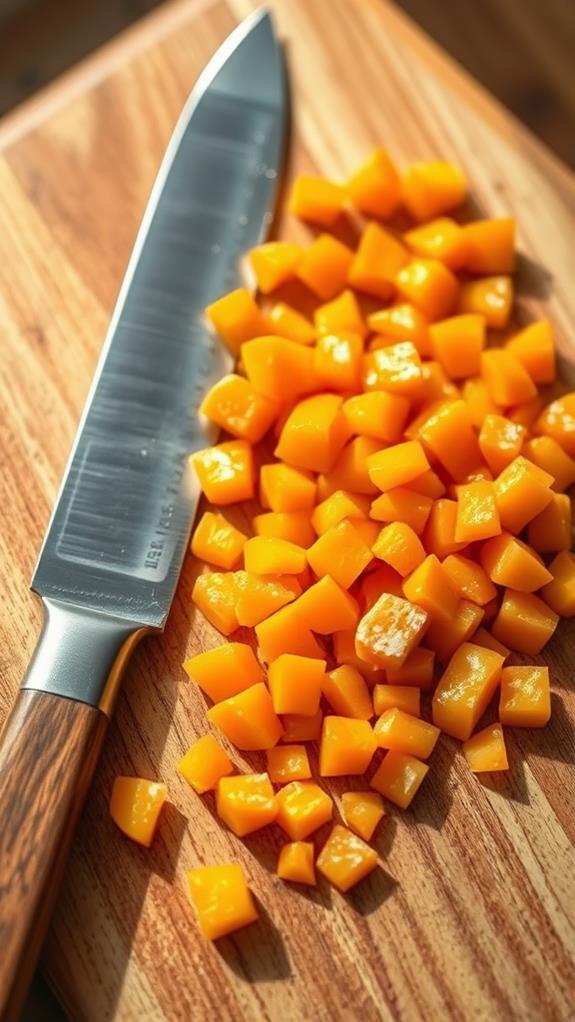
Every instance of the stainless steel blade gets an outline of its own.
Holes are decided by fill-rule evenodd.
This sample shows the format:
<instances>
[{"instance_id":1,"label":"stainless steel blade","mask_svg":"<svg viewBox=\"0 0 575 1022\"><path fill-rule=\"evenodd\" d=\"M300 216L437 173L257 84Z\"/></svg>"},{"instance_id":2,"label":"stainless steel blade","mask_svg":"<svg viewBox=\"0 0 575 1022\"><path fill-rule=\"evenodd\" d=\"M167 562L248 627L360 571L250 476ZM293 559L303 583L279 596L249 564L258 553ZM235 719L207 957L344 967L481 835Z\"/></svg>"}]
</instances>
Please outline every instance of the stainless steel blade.
<instances>
[{"instance_id":1,"label":"stainless steel blade","mask_svg":"<svg viewBox=\"0 0 575 1022\"><path fill-rule=\"evenodd\" d=\"M111 322L104 349L32 582L33 590L48 598L150 627L162 627L172 599L197 501L197 488L185 472L186 454L214 440L208 427L200 425L196 412L204 391L231 366L231 358L219 341L212 338L203 320L204 305L240 283L239 258L242 251L260 241L272 216L287 127L287 105L283 58L268 14L261 11L241 24L219 50L197 82L174 133L150 199Z\"/></svg>"}]
</instances>

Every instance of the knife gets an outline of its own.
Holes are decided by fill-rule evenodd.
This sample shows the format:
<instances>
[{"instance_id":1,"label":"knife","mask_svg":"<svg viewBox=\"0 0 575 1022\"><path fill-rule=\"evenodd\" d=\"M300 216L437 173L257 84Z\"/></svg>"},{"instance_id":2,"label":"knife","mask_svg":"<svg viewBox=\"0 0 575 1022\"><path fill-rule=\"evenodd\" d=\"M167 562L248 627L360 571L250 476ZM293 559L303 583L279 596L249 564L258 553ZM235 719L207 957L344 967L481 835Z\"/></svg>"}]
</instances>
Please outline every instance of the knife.
<instances>
[{"instance_id":1,"label":"knife","mask_svg":"<svg viewBox=\"0 0 575 1022\"><path fill-rule=\"evenodd\" d=\"M288 116L286 83L282 53L268 13L260 11L243 22L221 46L200 77L180 117L153 188L115 308L104 347L32 581L44 607L44 624L33 658L0 741L0 1020L16 1019L44 937L76 821L96 763L123 671L134 647L144 634L162 631L172 601L199 496L198 487L186 471L187 455L216 439L211 426L200 422L196 412L204 392L232 366L232 356L209 332L203 321L203 307L240 283L239 254L262 240L271 222L285 148Z\"/></svg>"}]
</instances>

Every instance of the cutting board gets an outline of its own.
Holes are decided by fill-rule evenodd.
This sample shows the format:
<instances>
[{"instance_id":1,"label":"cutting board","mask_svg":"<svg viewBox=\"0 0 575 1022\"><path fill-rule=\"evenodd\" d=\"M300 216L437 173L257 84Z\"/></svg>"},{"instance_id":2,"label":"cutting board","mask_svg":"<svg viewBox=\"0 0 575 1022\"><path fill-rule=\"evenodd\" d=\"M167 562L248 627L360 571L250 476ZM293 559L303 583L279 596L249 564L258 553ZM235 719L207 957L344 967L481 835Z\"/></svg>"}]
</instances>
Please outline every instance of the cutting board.
<instances>
[{"instance_id":1,"label":"cutting board","mask_svg":"<svg viewBox=\"0 0 575 1022\"><path fill-rule=\"evenodd\" d=\"M271 828L242 842L218 825L212 797L197 798L173 770L178 757L205 728L205 702L181 672L182 659L221 640L191 607L194 562L188 559L164 636L144 641L132 661L77 837L43 960L45 972L75 1021L300 1022L307 1019L490 1022L566 1022L573 1019L575 867L570 841L575 833L573 627L565 622L548 651L553 681L553 716L547 729L509 733L510 772L482 780L469 774L455 743L442 738L427 779L409 812L390 811L376 841L382 867L345 897L323 884L310 891L289 888L273 875L281 834ZM252 8L252 0L182 0L155 13L0 125L0 331L2 363L0 443L2 620L0 709L5 715L34 645L41 615L27 587L144 204L177 115L202 66L235 24ZM478 210L519 217L519 318L548 314L556 324L564 374L574 384L573 180L563 167L396 11L379 0L271 0L290 65L295 120L289 173L314 170L341 179L377 144L387 145L400 164L418 158L453 158L467 169ZM184 872L195 864L241 860L260 905L260 922L213 946L202 940L188 902ZM118 772L166 779L171 798L150 851L129 843L112 824L106 809L113 779ZM308 238L307 228L282 220L281 237ZM344 781L330 786L337 797L348 785Z\"/></svg>"}]
</instances>

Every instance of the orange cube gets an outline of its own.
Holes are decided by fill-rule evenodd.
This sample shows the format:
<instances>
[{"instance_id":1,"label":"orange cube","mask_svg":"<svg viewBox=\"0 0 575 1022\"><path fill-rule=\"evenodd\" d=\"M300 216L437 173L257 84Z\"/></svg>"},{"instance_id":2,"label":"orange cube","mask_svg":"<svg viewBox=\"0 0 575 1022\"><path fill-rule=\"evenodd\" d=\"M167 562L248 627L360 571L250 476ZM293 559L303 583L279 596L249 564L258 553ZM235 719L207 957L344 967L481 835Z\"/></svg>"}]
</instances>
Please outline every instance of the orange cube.
<instances>
[{"instance_id":1,"label":"orange cube","mask_svg":"<svg viewBox=\"0 0 575 1022\"><path fill-rule=\"evenodd\" d=\"M203 491L210 502L217 505L225 505L253 498L255 490L254 465L251 445L244 440L233 440L199 451L191 455L189 460L195 470Z\"/></svg>"},{"instance_id":2,"label":"orange cube","mask_svg":"<svg viewBox=\"0 0 575 1022\"><path fill-rule=\"evenodd\" d=\"M403 598L384 592L372 607L364 614L357 627L355 646L358 657L376 666L386 670L401 667L422 636L428 623L428 615L426 610Z\"/></svg>"},{"instance_id":3,"label":"orange cube","mask_svg":"<svg viewBox=\"0 0 575 1022\"><path fill-rule=\"evenodd\" d=\"M314 716L318 710L325 675L326 661L319 659L290 654L283 654L269 664L268 683L275 712L279 714L289 713L304 716Z\"/></svg>"},{"instance_id":4,"label":"orange cube","mask_svg":"<svg viewBox=\"0 0 575 1022\"><path fill-rule=\"evenodd\" d=\"M235 575L235 604L234 609L238 624L247 627L253 627L292 601L301 590L298 581L288 576L282 578L263 577L244 571L237 571ZM285 542L281 541L270 540L270 542Z\"/></svg>"},{"instance_id":5,"label":"orange cube","mask_svg":"<svg viewBox=\"0 0 575 1022\"><path fill-rule=\"evenodd\" d=\"M110 814L114 822L127 837L145 847L150 847L155 833L160 813L167 796L167 790L165 784L135 777L117 776L114 781L110 802Z\"/></svg>"},{"instance_id":6,"label":"orange cube","mask_svg":"<svg viewBox=\"0 0 575 1022\"><path fill-rule=\"evenodd\" d=\"M262 333L266 334L272 332L298 343L306 345L312 344L315 339L315 329L312 323L301 313L286 303L281 302L275 304L267 314L268 326Z\"/></svg>"},{"instance_id":7,"label":"orange cube","mask_svg":"<svg viewBox=\"0 0 575 1022\"><path fill-rule=\"evenodd\" d=\"M454 653L438 684L433 697L432 712L434 723L443 731L463 741L468 739L488 705L499 683L504 658L496 652L466 641Z\"/></svg>"},{"instance_id":8,"label":"orange cube","mask_svg":"<svg viewBox=\"0 0 575 1022\"><path fill-rule=\"evenodd\" d=\"M257 920L258 914L245 878L242 867L239 863L194 868L187 873L191 899L196 912L202 933L208 940L215 940Z\"/></svg>"},{"instance_id":9,"label":"orange cube","mask_svg":"<svg viewBox=\"0 0 575 1022\"><path fill-rule=\"evenodd\" d=\"M235 374L230 374L219 380L210 390L200 405L199 412L232 435L255 443L259 442L272 425L279 411L279 402L265 396L256 390L248 380Z\"/></svg>"},{"instance_id":10,"label":"orange cube","mask_svg":"<svg viewBox=\"0 0 575 1022\"><path fill-rule=\"evenodd\" d=\"M560 616L569 617L575 615L575 554L565 550L558 553L549 565L549 571L552 577L542 590L541 594L548 605Z\"/></svg>"},{"instance_id":11,"label":"orange cube","mask_svg":"<svg viewBox=\"0 0 575 1022\"><path fill-rule=\"evenodd\" d=\"M513 283L511 277L503 275L485 277L462 283L460 287L457 307L457 311L461 313L477 313L483 316L488 327L502 329L507 325L513 304ZM466 237L464 232L463 240L465 252L466 244Z\"/></svg>"},{"instance_id":12,"label":"orange cube","mask_svg":"<svg viewBox=\"0 0 575 1022\"><path fill-rule=\"evenodd\" d=\"M372 549L374 555L387 563L402 576L406 576L416 568L426 557L426 552L418 536L410 526L403 522L396 522L386 525L380 532L378 538Z\"/></svg>"},{"instance_id":13,"label":"orange cube","mask_svg":"<svg viewBox=\"0 0 575 1022\"><path fill-rule=\"evenodd\" d=\"M223 634L228 635L238 627L238 620L236 614L236 608L237 594L235 577L233 573L208 572L201 575L196 579L192 592L192 601L203 614L209 622Z\"/></svg>"},{"instance_id":14,"label":"orange cube","mask_svg":"<svg viewBox=\"0 0 575 1022\"><path fill-rule=\"evenodd\" d=\"M322 693L336 715L340 717L348 717L360 720L370 720L373 715L373 707L370 693L364 678L356 668L348 664L343 664L335 669L326 673L323 680Z\"/></svg>"},{"instance_id":15,"label":"orange cube","mask_svg":"<svg viewBox=\"0 0 575 1022\"><path fill-rule=\"evenodd\" d=\"M527 371L511 351L506 348L493 349L481 353L481 375L492 399L496 405L504 407L528 401L536 395L536 387Z\"/></svg>"},{"instance_id":16,"label":"orange cube","mask_svg":"<svg viewBox=\"0 0 575 1022\"><path fill-rule=\"evenodd\" d=\"M551 702L548 666L512 666L503 668L501 676L501 691L499 705L499 717L502 724L508 726L531 727L544 727L551 717Z\"/></svg>"},{"instance_id":17,"label":"orange cube","mask_svg":"<svg viewBox=\"0 0 575 1022\"><path fill-rule=\"evenodd\" d=\"M475 274L506 274L514 272L516 267L515 244L515 220L511 217L479 220L465 225L464 230L467 249L464 268Z\"/></svg>"},{"instance_id":18,"label":"orange cube","mask_svg":"<svg viewBox=\"0 0 575 1022\"><path fill-rule=\"evenodd\" d=\"M266 295L293 277L301 259L303 251L302 246L287 241L271 241L252 249L249 253L249 262L254 273L259 291Z\"/></svg>"},{"instance_id":19,"label":"orange cube","mask_svg":"<svg viewBox=\"0 0 575 1022\"><path fill-rule=\"evenodd\" d=\"M465 200L467 192L467 182L464 174L456 165L443 161L431 161L412 164L401 179L401 192L403 203L412 217L418 221L426 221L459 207Z\"/></svg>"},{"instance_id":20,"label":"orange cube","mask_svg":"<svg viewBox=\"0 0 575 1022\"><path fill-rule=\"evenodd\" d=\"M435 501L432 507L430 515L422 536L423 545L427 551L442 560L451 554L460 550L467 546L465 542L456 542L455 537L455 532L457 517L457 502L444 498Z\"/></svg>"},{"instance_id":21,"label":"orange cube","mask_svg":"<svg viewBox=\"0 0 575 1022\"><path fill-rule=\"evenodd\" d=\"M377 488L370 479L368 471L367 458L381 449L381 442L366 436L356 436L346 444L329 473L318 478L318 498L323 499L341 489L357 494L371 495L377 492Z\"/></svg>"},{"instance_id":22,"label":"orange cube","mask_svg":"<svg viewBox=\"0 0 575 1022\"><path fill-rule=\"evenodd\" d=\"M528 527L528 539L530 546L540 553L557 552L563 550L567 551L571 548L572 520L571 502L568 495L560 493L555 493L551 501L540 514L531 520Z\"/></svg>"},{"instance_id":23,"label":"orange cube","mask_svg":"<svg viewBox=\"0 0 575 1022\"><path fill-rule=\"evenodd\" d=\"M312 523L317 534L320 535L346 518L361 520L366 519L369 509L369 497L348 492L340 488L316 506L312 516Z\"/></svg>"},{"instance_id":24,"label":"orange cube","mask_svg":"<svg viewBox=\"0 0 575 1022\"><path fill-rule=\"evenodd\" d=\"M446 401L431 409L420 429L420 440L432 453L456 482L463 482L481 461L481 454L468 409L462 400Z\"/></svg>"},{"instance_id":25,"label":"orange cube","mask_svg":"<svg viewBox=\"0 0 575 1022\"><path fill-rule=\"evenodd\" d=\"M467 740L463 746L463 752L470 770L475 773L500 771L508 769L508 762L502 727L498 722L490 725Z\"/></svg>"},{"instance_id":26,"label":"orange cube","mask_svg":"<svg viewBox=\"0 0 575 1022\"><path fill-rule=\"evenodd\" d=\"M376 715L381 716L389 709L399 709L412 716L417 717L421 716L421 693L419 688L408 686L385 684L376 684L373 691L373 703Z\"/></svg>"},{"instance_id":27,"label":"orange cube","mask_svg":"<svg viewBox=\"0 0 575 1022\"><path fill-rule=\"evenodd\" d=\"M271 749L266 752L268 774L272 782L279 785L311 778L311 771L307 751L303 745L289 745L285 744Z\"/></svg>"},{"instance_id":28,"label":"orange cube","mask_svg":"<svg viewBox=\"0 0 575 1022\"><path fill-rule=\"evenodd\" d=\"M368 721L337 716L325 716L323 723L319 754L319 773L321 777L363 774L367 769L377 746L376 738Z\"/></svg>"},{"instance_id":29,"label":"orange cube","mask_svg":"<svg viewBox=\"0 0 575 1022\"><path fill-rule=\"evenodd\" d=\"M369 329L381 337L400 342L408 341L414 344L420 356L430 355L431 345L429 334L429 326L426 316L415 306L408 303L403 303L376 311L368 317Z\"/></svg>"},{"instance_id":30,"label":"orange cube","mask_svg":"<svg viewBox=\"0 0 575 1022\"><path fill-rule=\"evenodd\" d=\"M522 592L533 592L552 580L552 576L539 556L527 545L509 533L505 532L483 544L480 554L481 564L491 580L500 585Z\"/></svg>"},{"instance_id":31,"label":"orange cube","mask_svg":"<svg viewBox=\"0 0 575 1022\"><path fill-rule=\"evenodd\" d=\"M339 890L345 893L376 868L377 864L377 853L359 837L346 828L340 825L335 825L330 836L319 854L316 864L319 871Z\"/></svg>"},{"instance_id":32,"label":"orange cube","mask_svg":"<svg viewBox=\"0 0 575 1022\"><path fill-rule=\"evenodd\" d=\"M439 361L450 379L458 379L478 374L480 370L481 354L485 345L485 320L481 315L470 313L454 316L431 325L430 332L433 357Z\"/></svg>"},{"instance_id":33,"label":"orange cube","mask_svg":"<svg viewBox=\"0 0 575 1022\"><path fill-rule=\"evenodd\" d=\"M273 335L258 337L244 343L241 349L241 355L246 375L257 391L275 399L276 403L288 401L309 393L315 389L317 384L313 368L313 353L310 348L285 338Z\"/></svg>"},{"instance_id":34,"label":"orange cube","mask_svg":"<svg viewBox=\"0 0 575 1022\"><path fill-rule=\"evenodd\" d=\"M225 736L239 749L243 751L267 750L277 744L282 733L282 726L274 711L271 697L264 683L259 683L237 694L216 704L207 711L208 720L222 731Z\"/></svg>"},{"instance_id":35,"label":"orange cube","mask_svg":"<svg viewBox=\"0 0 575 1022\"><path fill-rule=\"evenodd\" d=\"M417 441L407 441L380 451L369 456L367 462L369 476L374 485L383 491L404 485L414 480L429 468L429 463L421 444Z\"/></svg>"},{"instance_id":36,"label":"orange cube","mask_svg":"<svg viewBox=\"0 0 575 1022\"><path fill-rule=\"evenodd\" d=\"M365 574L360 581L360 591L361 603L364 610L370 609L383 593L385 593L403 597L402 576L388 565L384 563Z\"/></svg>"},{"instance_id":37,"label":"orange cube","mask_svg":"<svg viewBox=\"0 0 575 1022\"><path fill-rule=\"evenodd\" d=\"M277 806L277 822L292 840L303 840L331 819L333 811L333 802L330 796L315 783L310 781L294 781L282 788L276 796Z\"/></svg>"},{"instance_id":38,"label":"orange cube","mask_svg":"<svg viewBox=\"0 0 575 1022\"><path fill-rule=\"evenodd\" d=\"M372 787L390 801L402 809L408 808L422 783L430 767L412 756L395 751L389 751L386 755L370 782Z\"/></svg>"},{"instance_id":39,"label":"orange cube","mask_svg":"<svg viewBox=\"0 0 575 1022\"><path fill-rule=\"evenodd\" d=\"M575 483L575 460L567 455L558 442L550 436L539 436L531 439L525 443L523 450L524 456L541 469L555 478L551 488L557 492L562 493Z\"/></svg>"},{"instance_id":40,"label":"orange cube","mask_svg":"<svg viewBox=\"0 0 575 1022\"><path fill-rule=\"evenodd\" d=\"M243 342L266 333L267 327L265 316L259 308L250 292L245 288L239 288L220 298L205 309L206 316L219 335L234 354L237 355Z\"/></svg>"},{"instance_id":41,"label":"orange cube","mask_svg":"<svg viewBox=\"0 0 575 1022\"><path fill-rule=\"evenodd\" d=\"M463 599L459 602L454 616L449 622L437 621L432 621L425 638L426 645L436 653L438 661L446 665L456 649L464 642L471 640L475 641L475 634L484 616L484 610L475 603Z\"/></svg>"},{"instance_id":42,"label":"orange cube","mask_svg":"<svg viewBox=\"0 0 575 1022\"><path fill-rule=\"evenodd\" d=\"M552 324L547 320L541 320L531 324L512 337L505 346L519 361L529 374L535 384L545 384L553 382L556 370L555 361L555 344Z\"/></svg>"},{"instance_id":43,"label":"orange cube","mask_svg":"<svg viewBox=\"0 0 575 1022\"><path fill-rule=\"evenodd\" d=\"M226 753L211 734L206 734L195 742L177 764L176 768L194 789L197 793L202 794L209 790L213 790L222 777L233 772L234 768L232 763Z\"/></svg>"},{"instance_id":44,"label":"orange cube","mask_svg":"<svg viewBox=\"0 0 575 1022\"><path fill-rule=\"evenodd\" d=\"M387 219L393 215L399 205L400 197L400 185L399 176L385 149L379 147L371 155L358 169L347 182L346 189L353 204L358 210L366 215Z\"/></svg>"},{"instance_id":45,"label":"orange cube","mask_svg":"<svg viewBox=\"0 0 575 1022\"><path fill-rule=\"evenodd\" d=\"M217 566L228 570L236 567L241 559L247 536L237 529L220 514L207 511L202 516L193 533L191 544L191 551L195 557L209 562Z\"/></svg>"},{"instance_id":46,"label":"orange cube","mask_svg":"<svg viewBox=\"0 0 575 1022\"><path fill-rule=\"evenodd\" d=\"M348 282L352 287L385 301L393 295L395 274L409 261L409 253L402 243L376 223L372 222L365 227L348 274Z\"/></svg>"},{"instance_id":47,"label":"orange cube","mask_svg":"<svg viewBox=\"0 0 575 1022\"><path fill-rule=\"evenodd\" d=\"M498 507L496 501L494 484L486 479L458 486L457 513L455 531L455 538L456 542L468 543L486 539L500 534L501 530Z\"/></svg>"},{"instance_id":48,"label":"orange cube","mask_svg":"<svg viewBox=\"0 0 575 1022\"><path fill-rule=\"evenodd\" d=\"M274 574L278 575L287 574L298 574L304 571L307 562L306 553L304 549L286 540L261 536L256 536L247 540L244 549L244 562L247 571L259 575Z\"/></svg>"},{"instance_id":49,"label":"orange cube","mask_svg":"<svg viewBox=\"0 0 575 1022\"><path fill-rule=\"evenodd\" d=\"M218 815L238 837L242 837L274 822L277 814L277 807L273 788L266 772L257 774L247 774L221 778L218 782L216 796L216 807Z\"/></svg>"},{"instance_id":50,"label":"orange cube","mask_svg":"<svg viewBox=\"0 0 575 1022\"><path fill-rule=\"evenodd\" d=\"M395 487L382 494L372 502L369 516L377 521L405 523L418 535L422 533L430 514L433 503L431 498L414 492L404 487Z\"/></svg>"},{"instance_id":51,"label":"orange cube","mask_svg":"<svg viewBox=\"0 0 575 1022\"><path fill-rule=\"evenodd\" d=\"M495 638L517 652L536 656L552 636L559 621L559 616L543 600L531 593L522 593L507 589L497 615L492 626L492 631Z\"/></svg>"},{"instance_id":52,"label":"orange cube","mask_svg":"<svg viewBox=\"0 0 575 1022\"><path fill-rule=\"evenodd\" d=\"M346 400L343 407L343 413L350 432L359 435L390 443L395 443L400 439L407 417L409 409L409 400L402 396L381 391L372 391L367 393L354 395Z\"/></svg>"},{"instance_id":53,"label":"orange cube","mask_svg":"<svg viewBox=\"0 0 575 1022\"><path fill-rule=\"evenodd\" d=\"M311 521L311 515L309 511L277 512L272 512L254 516L252 523L256 535L271 536L284 539L295 543L299 546L306 548L315 541L315 533Z\"/></svg>"},{"instance_id":54,"label":"orange cube","mask_svg":"<svg viewBox=\"0 0 575 1022\"><path fill-rule=\"evenodd\" d=\"M284 424L275 452L275 456L293 466L318 472L329 472L344 447L347 437L347 429L342 410L342 398L336 395L324 393L312 396L296 404Z\"/></svg>"},{"instance_id":55,"label":"orange cube","mask_svg":"<svg viewBox=\"0 0 575 1022\"><path fill-rule=\"evenodd\" d=\"M293 603L283 607L256 625L255 630L261 656L268 663L285 653L322 659L324 655L324 651L317 641L301 616L301 613Z\"/></svg>"},{"instance_id":56,"label":"orange cube","mask_svg":"<svg viewBox=\"0 0 575 1022\"><path fill-rule=\"evenodd\" d=\"M381 390L412 399L420 396L423 384L422 370L420 356L414 344L409 341L403 341L387 346L379 347L364 356L363 379L363 387L364 391Z\"/></svg>"},{"instance_id":57,"label":"orange cube","mask_svg":"<svg viewBox=\"0 0 575 1022\"><path fill-rule=\"evenodd\" d=\"M206 694L214 703L235 695L264 680L264 673L251 647L243 643L230 642L194 656L184 661L183 666L187 674Z\"/></svg>"},{"instance_id":58,"label":"orange cube","mask_svg":"<svg viewBox=\"0 0 575 1022\"><path fill-rule=\"evenodd\" d=\"M342 816L348 827L366 841L371 839L378 824L385 814L383 803L380 795L375 792L365 792L347 792L343 794L341 799L342 809Z\"/></svg>"},{"instance_id":59,"label":"orange cube","mask_svg":"<svg viewBox=\"0 0 575 1022\"><path fill-rule=\"evenodd\" d=\"M550 488L553 482L553 476L536 466L525 457L519 456L504 469L494 482L495 496L500 518L502 529L517 534L552 501L553 494Z\"/></svg>"},{"instance_id":60,"label":"orange cube","mask_svg":"<svg viewBox=\"0 0 575 1022\"><path fill-rule=\"evenodd\" d=\"M448 400L455 400L461 396L458 387L448 377L443 367L439 362L431 360L422 363L423 388L420 401L421 410L427 410L437 402Z\"/></svg>"},{"instance_id":61,"label":"orange cube","mask_svg":"<svg viewBox=\"0 0 575 1022\"><path fill-rule=\"evenodd\" d=\"M282 879L301 884L316 885L314 861L314 846L312 842L290 842L282 847L279 854L277 869L277 875Z\"/></svg>"},{"instance_id":62,"label":"orange cube","mask_svg":"<svg viewBox=\"0 0 575 1022\"><path fill-rule=\"evenodd\" d=\"M321 634L332 634L333 632L355 628L359 620L359 608L356 600L328 574L314 583L299 597L294 606L301 619L311 631Z\"/></svg>"},{"instance_id":63,"label":"orange cube","mask_svg":"<svg viewBox=\"0 0 575 1022\"><path fill-rule=\"evenodd\" d=\"M405 301L414 305L422 311L430 321L444 318L452 312L457 301L458 283L451 271L437 259L413 259L396 274L395 282L398 292Z\"/></svg>"},{"instance_id":64,"label":"orange cube","mask_svg":"<svg viewBox=\"0 0 575 1022\"><path fill-rule=\"evenodd\" d=\"M344 290L332 300L318 307L314 313L314 323L318 336L325 334L348 334L357 335L364 339L367 333L366 325L355 294L350 290Z\"/></svg>"},{"instance_id":65,"label":"orange cube","mask_svg":"<svg viewBox=\"0 0 575 1022\"><path fill-rule=\"evenodd\" d=\"M328 234L320 234L304 252L297 269L297 276L312 292L325 301L334 298L345 287L354 255L351 249L332 235Z\"/></svg>"},{"instance_id":66,"label":"orange cube","mask_svg":"<svg viewBox=\"0 0 575 1022\"><path fill-rule=\"evenodd\" d=\"M465 235L460 225L450 218L445 217L436 219L410 230L404 234L404 241L418 257L437 259L452 270L458 269L463 265L466 255Z\"/></svg>"},{"instance_id":67,"label":"orange cube","mask_svg":"<svg viewBox=\"0 0 575 1022\"><path fill-rule=\"evenodd\" d=\"M405 712L398 708L390 708L383 713L374 726L374 732L379 747L415 756L419 759L425 760L431 755L440 733L439 728Z\"/></svg>"},{"instance_id":68,"label":"orange cube","mask_svg":"<svg viewBox=\"0 0 575 1022\"><path fill-rule=\"evenodd\" d=\"M473 426L477 429L481 431L485 419L491 415L499 416L499 410L491 398L483 380L479 377L474 377L464 381L462 388L462 396L467 406L469 415Z\"/></svg>"},{"instance_id":69,"label":"orange cube","mask_svg":"<svg viewBox=\"0 0 575 1022\"><path fill-rule=\"evenodd\" d=\"M359 389L361 376L361 362L363 354L363 340L359 334L320 334L314 351L313 370L319 385L327 389L345 393Z\"/></svg>"},{"instance_id":70,"label":"orange cube","mask_svg":"<svg viewBox=\"0 0 575 1022\"><path fill-rule=\"evenodd\" d=\"M449 622L456 613L459 597L458 593L449 576L435 555L431 554L403 581L403 591L407 600L423 609L430 618L439 621Z\"/></svg>"},{"instance_id":71,"label":"orange cube","mask_svg":"<svg viewBox=\"0 0 575 1022\"><path fill-rule=\"evenodd\" d=\"M526 428L498 414L488 414L482 423L479 438L479 444L481 452L492 472L497 475L520 454L526 435Z\"/></svg>"},{"instance_id":72,"label":"orange cube","mask_svg":"<svg viewBox=\"0 0 575 1022\"><path fill-rule=\"evenodd\" d=\"M293 183L288 206L290 213L299 218L326 227L332 226L341 214L345 203L346 196L345 189L341 186L324 178L305 175L299 175Z\"/></svg>"},{"instance_id":73,"label":"orange cube","mask_svg":"<svg viewBox=\"0 0 575 1022\"><path fill-rule=\"evenodd\" d=\"M570 457L575 458L575 391L551 402L537 418L534 429L535 433L546 435L555 439Z\"/></svg>"},{"instance_id":74,"label":"orange cube","mask_svg":"<svg viewBox=\"0 0 575 1022\"><path fill-rule=\"evenodd\" d=\"M459 554L451 554L445 558L442 565L463 598L479 605L483 606L496 597L497 591L484 569L474 561Z\"/></svg>"},{"instance_id":75,"label":"orange cube","mask_svg":"<svg viewBox=\"0 0 575 1022\"><path fill-rule=\"evenodd\" d=\"M473 642L474 644L494 651L502 656L506 661L511 654L511 651L504 644L500 642L484 627L479 627L473 636ZM497 606L496 613L498 608Z\"/></svg>"},{"instance_id":76,"label":"orange cube","mask_svg":"<svg viewBox=\"0 0 575 1022\"><path fill-rule=\"evenodd\" d=\"M284 733L282 737L282 742L299 742L318 741L320 737L323 720L323 712L320 708L317 713L313 717L290 714L283 715L282 721L284 729Z\"/></svg>"},{"instance_id":77,"label":"orange cube","mask_svg":"<svg viewBox=\"0 0 575 1022\"><path fill-rule=\"evenodd\" d=\"M316 498L316 484L315 479L311 474L282 463L275 463L262 466L260 473L260 501L263 507L269 507L274 511L279 512L300 510L314 507Z\"/></svg>"},{"instance_id":78,"label":"orange cube","mask_svg":"<svg viewBox=\"0 0 575 1022\"><path fill-rule=\"evenodd\" d=\"M432 650L418 647L411 652L400 667L388 668L386 674L388 685L401 686L412 686L426 690L431 687L433 679L435 654Z\"/></svg>"},{"instance_id":79,"label":"orange cube","mask_svg":"<svg viewBox=\"0 0 575 1022\"><path fill-rule=\"evenodd\" d=\"M346 520L325 531L307 551L307 557L311 568L319 578L329 575L344 589L348 589L372 559L371 549L366 545L352 522Z\"/></svg>"}]
</instances>

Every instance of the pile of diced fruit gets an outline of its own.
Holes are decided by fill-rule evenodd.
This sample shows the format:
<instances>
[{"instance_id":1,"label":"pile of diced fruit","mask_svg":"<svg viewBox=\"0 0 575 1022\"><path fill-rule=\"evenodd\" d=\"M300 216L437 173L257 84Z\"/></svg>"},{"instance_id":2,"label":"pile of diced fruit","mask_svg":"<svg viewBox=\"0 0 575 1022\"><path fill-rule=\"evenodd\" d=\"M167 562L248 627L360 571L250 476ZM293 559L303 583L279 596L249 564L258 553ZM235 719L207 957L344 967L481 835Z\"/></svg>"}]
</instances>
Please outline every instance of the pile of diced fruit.
<instances>
[{"instance_id":1,"label":"pile of diced fruit","mask_svg":"<svg viewBox=\"0 0 575 1022\"><path fill-rule=\"evenodd\" d=\"M205 311L214 328L237 357L237 372L221 379L205 397L200 412L232 437L190 457L204 493L214 509L257 498L263 511L254 515L249 539L218 510L206 510L194 531L191 552L211 567L198 576L192 596L197 607L225 637L242 627L254 629L254 644L232 641L189 659L184 669L213 703L206 718L236 749L266 753L265 772L239 774L214 734L205 734L184 756L177 768L199 794L215 789L218 816L239 837L275 822L289 839L280 852L277 874L285 880L315 884L315 867L343 892L376 867L377 853L368 843L384 813L383 797L405 810L430 769L427 762L442 731L461 741L468 766L474 772L507 770L504 727L543 727L550 717L549 671L544 665L508 665L513 652L525 659L540 654L562 617L575 614L575 558L571 551L571 506L566 491L575 481L575 394L538 393L556 378L552 324L538 320L510 334L516 227L512 218L484 219L462 225L446 215L466 200L466 180L459 168L444 162L418 163L400 177L385 152L378 149L345 186L309 176L294 181L290 212L326 230L343 217L365 218L355 251L331 233L320 233L307 247L282 241L262 245L248 254L261 302L243 287L221 298ZM196 868L189 873L190 892L203 932L212 939L255 919L256 911L239 863ZM116 779L111 815L131 837L149 844L166 787L130 777ZM333 801L320 779L369 773L370 792L350 790L340 800L344 826L337 823L316 859L311 835L332 818ZM294 281L316 300L312 316L267 296ZM401 209L412 219L404 233L381 226ZM475 730L497 691L499 722ZM319 742L319 779L312 780L307 748L309 742ZM421 691L431 693L431 721L421 718Z\"/></svg>"}]
</instances>

